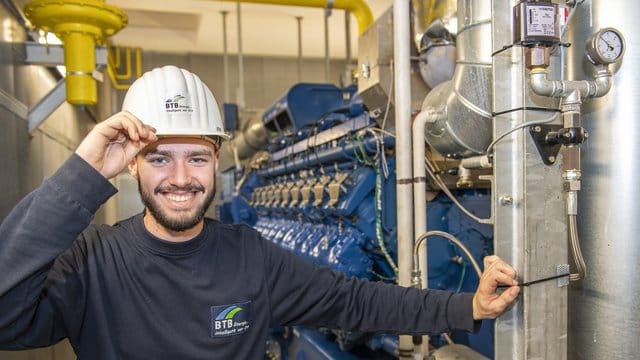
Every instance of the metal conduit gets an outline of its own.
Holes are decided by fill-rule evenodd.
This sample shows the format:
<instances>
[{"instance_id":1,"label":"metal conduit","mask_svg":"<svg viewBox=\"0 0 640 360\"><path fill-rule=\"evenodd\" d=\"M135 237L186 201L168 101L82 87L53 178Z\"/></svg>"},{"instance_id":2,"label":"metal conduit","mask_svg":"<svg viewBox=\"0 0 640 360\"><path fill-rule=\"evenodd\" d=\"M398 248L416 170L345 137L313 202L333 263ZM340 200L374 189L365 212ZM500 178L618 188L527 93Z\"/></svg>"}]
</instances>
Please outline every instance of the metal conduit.
<instances>
[{"instance_id":1,"label":"metal conduit","mask_svg":"<svg viewBox=\"0 0 640 360\"><path fill-rule=\"evenodd\" d=\"M308 154L305 159L295 160L288 160L272 168L257 171L259 176L264 176L269 177L281 175L289 172L313 167L321 164L332 163L339 161L354 161L354 152L361 144L352 143L344 146L340 146L318 151L318 153L313 152ZM375 153L376 149L376 143L379 139L373 138L363 140L365 149L370 153ZM383 140L385 148L390 148L395 146L395 139L390 136L384 136Z\"/></svg>"},{"instance_id":2,"label":"metal conduit","mask_svg":"<svg viewBox=\"0 0 640 360\"><path fill-rule=\"evenodd\" d=\"M365 0L334 0L333 4L333 8L349 11L356 17L359 27L359 36L373 23L373 15ZM222 0L220 1L251 3L261 4L282 5L324 8L326 8L327 4L327 0Z\"/></svg>"}]
</instances>

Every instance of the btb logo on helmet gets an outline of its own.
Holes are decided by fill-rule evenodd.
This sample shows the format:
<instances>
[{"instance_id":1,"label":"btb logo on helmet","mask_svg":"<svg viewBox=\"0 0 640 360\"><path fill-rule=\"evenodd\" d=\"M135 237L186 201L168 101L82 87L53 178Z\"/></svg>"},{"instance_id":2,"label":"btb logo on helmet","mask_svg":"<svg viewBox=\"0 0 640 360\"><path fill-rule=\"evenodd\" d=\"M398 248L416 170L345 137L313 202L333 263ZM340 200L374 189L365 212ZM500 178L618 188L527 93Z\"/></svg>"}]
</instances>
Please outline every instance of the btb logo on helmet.
<instances>
[{"instance_id":1,"label":"btb logo on helmet","mask_svg":"<svg viewBox=\"0 0 640 360\"><path fill-rule=\"evenodd\" d=\"M178 112L186 112L190 113L193 112L193 109L188 102L188 99L182 95L178 94L170 98L165 101L165 108L166 112L171 112L169 113Z\"/></svg>"}]
</instances>

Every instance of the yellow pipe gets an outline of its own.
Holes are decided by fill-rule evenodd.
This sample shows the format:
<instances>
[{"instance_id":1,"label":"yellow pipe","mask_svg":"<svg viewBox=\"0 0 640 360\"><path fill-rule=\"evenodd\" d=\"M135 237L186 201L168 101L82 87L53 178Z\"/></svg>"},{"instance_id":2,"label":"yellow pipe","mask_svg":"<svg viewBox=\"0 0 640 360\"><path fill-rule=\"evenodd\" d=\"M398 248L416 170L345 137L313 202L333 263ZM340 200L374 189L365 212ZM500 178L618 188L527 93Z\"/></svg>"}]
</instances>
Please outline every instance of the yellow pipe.
<instances>
[{"instance_id":1,"label":"yellow pipe","mask_svg":"<svg viewBox=\"0 0 640 360\"><path fill-rule=\"evenodd\" d=\"M334 0L333 8L349 11L356 17L359 26L359 34L362 35L367 28L373 23L374 19L370 9L364 0ZM223 1L232 2L253 3L260 4L283 5L309 7L326 8L328 0L220 0Z\"/></svg>"},{"instance_id":2,"label":"yellow pipe","mask_svg":"<svg viewBox=\"0 0 640 360\"><path fill-rule=\"evenodd\" d=\"M136 48L136 78L140 77L142 73L142 64L141 59L142 55L141 52L141 48Z\"/></svg>"},{"instance_id":3,"label":"yellow pipe","mask_svg":"<svg viewBox=\"0 0 640 360\"><path fill-rule=\"evenodd\" d=\"M112 67L108 66L107 68L107 72L112 82L113 87L118 90L128 90L130 86L129 84L119 84L115 78L115 75L113 71Z\"/></svg>"},{"instance_id":4,"label":"yellow pipe","mask_svg":"<svg viewBox=\"0 0 640 360\"><path fill-rule=\"evenodd\" d=\"M120 47L110 46L107 49L108 61L109 65L113 66L115 68L119 68L120 66Z\"/></svg>"},{"instance_id":5,"label":"yellow pipe","mask_svg":"<svg viewBox=\"0 0 640 360\"><path fill-rule=\"evenodd\" d=\"M93 73L95 66L95 44L103 45L105 37L113 35L127 24L127 15L117 7L105 4L104 0L34 0L25 5L25 15L34 25L46 31L55 33L62 41L64 46L67 87L67 101L72 104L79 105L95 105L97 101L97 88Z\"/></svg>"},{"instance_id":6,"label":"yellow pipe","mask_svg":"<svg viewBox=\"0 0 640 360\"><path fill-rule=\"evenodd\" d=\"M126 48L125 50L127 55L125 66L127 67L125 70L125 74L117 74L114 69L119 68L120 56L121 48L115 47L110 47L108 50L108 62L107 73L114 87L119 90L127 90L130 85L128 84L122 84L117 81L120 80L131 80L131 48ZM141 57L141 48L135 48L135 71L136 77L133 79L140 77L142 72ZM113 53L118 54L115 60Z\"/></svg>"},{"instance_id":7,"label":"yellow pipe","mask_svg":"<svg viewBox=\"0 0 640 360\"><path fill-rule=\"evenodd\" d=\"M126 47L128 48L125 48L125 73L123 74L116 73L116 79L121 80L126 80L130 78L131 76L131 48ZM120 49L118 49L118 53L120 53Z\"/></svg>"}]
</instances>

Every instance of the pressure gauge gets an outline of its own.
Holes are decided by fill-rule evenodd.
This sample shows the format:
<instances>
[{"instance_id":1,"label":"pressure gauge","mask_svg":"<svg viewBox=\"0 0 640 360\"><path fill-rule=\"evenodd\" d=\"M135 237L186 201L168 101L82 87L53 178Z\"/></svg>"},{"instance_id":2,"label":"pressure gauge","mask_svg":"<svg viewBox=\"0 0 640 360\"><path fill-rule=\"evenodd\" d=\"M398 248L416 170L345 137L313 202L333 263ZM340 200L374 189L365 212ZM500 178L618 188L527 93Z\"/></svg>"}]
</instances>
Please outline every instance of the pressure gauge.
<instances>
[{"instance_id":1,"label":"pressure gauge","mask_svg":"<svg viewBox=\"0 0 640 360\"><path fill-rule=\"evenodd\" d=\"M619 30L612 28L604 28L592 35L587 44L586 53L588 58L593 64L600 65L606 65L614 63L621 59L625 50L625 43L624 38Z\"/></svg>"}]
</instances>

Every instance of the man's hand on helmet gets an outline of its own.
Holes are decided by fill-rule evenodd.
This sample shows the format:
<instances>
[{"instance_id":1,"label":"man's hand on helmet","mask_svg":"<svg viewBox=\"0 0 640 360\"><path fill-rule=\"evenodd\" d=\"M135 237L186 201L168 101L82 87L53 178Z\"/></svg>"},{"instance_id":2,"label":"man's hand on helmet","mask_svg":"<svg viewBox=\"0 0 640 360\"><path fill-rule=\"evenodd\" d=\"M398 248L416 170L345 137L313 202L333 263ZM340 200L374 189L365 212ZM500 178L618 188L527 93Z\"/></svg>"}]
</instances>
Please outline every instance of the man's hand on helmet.
<instances>
[{"instance_id":1,"label":"man's hand on helmet","mask_svg":"<svg viewBox=\"0 0 640 360\"><path fill-rule=\"evenodd\" d=\"M109 179L120 173L142 148L157 140L154 128L144 124L132 114L126 111L121 111L95 126L78 147L76 153L105 177Z\"/></svg>"}]
</instances>

